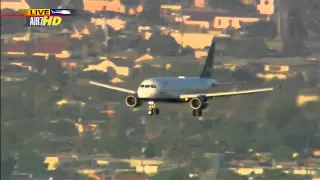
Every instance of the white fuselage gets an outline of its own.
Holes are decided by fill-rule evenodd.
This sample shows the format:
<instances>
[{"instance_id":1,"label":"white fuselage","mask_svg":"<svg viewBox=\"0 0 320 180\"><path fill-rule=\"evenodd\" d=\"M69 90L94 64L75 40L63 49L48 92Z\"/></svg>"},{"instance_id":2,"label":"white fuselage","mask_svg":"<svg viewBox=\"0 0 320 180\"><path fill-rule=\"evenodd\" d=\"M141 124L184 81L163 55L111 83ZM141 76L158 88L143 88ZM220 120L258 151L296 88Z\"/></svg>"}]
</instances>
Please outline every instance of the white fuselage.
<instances>
[{"instance_id":1,"label":"white fuselage","mask_svg":"<svg viewBox=\"0 0 320 180\"><path fill-rule=\"evenodd\" d=\"M139 98L144 99L174 99L179 98L180 94L199 93L205 93L209 88L213 86L216 82L214 79L210 79L197 77L160 77L158 78L152 78L144 80L140 85L137 91L137 94Z\"/></svg>"}]
</instances>

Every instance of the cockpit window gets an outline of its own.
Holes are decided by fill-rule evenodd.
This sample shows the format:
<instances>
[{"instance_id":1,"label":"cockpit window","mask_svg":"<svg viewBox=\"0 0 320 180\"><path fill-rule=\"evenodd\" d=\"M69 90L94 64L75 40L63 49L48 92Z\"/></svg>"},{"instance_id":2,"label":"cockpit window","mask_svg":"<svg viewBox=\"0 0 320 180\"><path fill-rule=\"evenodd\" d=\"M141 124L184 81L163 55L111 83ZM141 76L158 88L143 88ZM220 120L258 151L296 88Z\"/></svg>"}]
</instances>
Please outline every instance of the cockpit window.
<instances>
[{"instance_id":1,"label":"cockpit window","mask_svg":"<svg viewBox=\"0 0 320 180\"><path fill-rule=\"evenodd\" d=\"M151 85L152 88L156 88L156 86L155 85Z\"/></svg>"},{"instance_id":2,"label":"cockpit window","mask_svg":"<svg viewBox=\"0 0 320 180\"><path fill-rule=\"evenodd\" d=\"M150 85L145 85L145 88L150 88Z\"/></svg>"},{"instance_id":3,"label":"cockpit window","mask_svg":"<svg viewBox=\"0 0 320 180\"><path fill-rule=\"evenodd\" d=\"M143 87L142 88L146 86L142 85L139 87Z\"/></svg>"}]
</instances>

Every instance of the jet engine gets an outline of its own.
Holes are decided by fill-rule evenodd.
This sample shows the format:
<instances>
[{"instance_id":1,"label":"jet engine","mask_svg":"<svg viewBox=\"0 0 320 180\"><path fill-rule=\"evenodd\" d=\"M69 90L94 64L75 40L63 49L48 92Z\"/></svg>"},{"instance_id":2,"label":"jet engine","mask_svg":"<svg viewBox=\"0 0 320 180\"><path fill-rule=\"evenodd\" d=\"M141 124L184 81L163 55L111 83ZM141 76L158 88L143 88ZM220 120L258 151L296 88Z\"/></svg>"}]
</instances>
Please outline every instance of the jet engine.
<instances>
[{"instance_id":1,"label":"jet engine","mask_svg":"<svg viewBox=\"0 0 320 180\"><path fill-rule=\"evenodd\" d=\"M207 98L204 96L198 96L200 97L193 98L190 100L190 104L191 108L196 110L201 109L203 109L207 106L205 102L207 101Z\"/></svg>"},{"instance_id":2,"label":"jet engine","mask_svg":"<svg viewBox=\"0 0 320 180\"><path fill-rule=\"evenodd\" d=\"M140 105L140 102L138 98L136 97L138 96L130 95L128 97L127 95L125 102L126 100L126 105L133 108L134 107L136 107Z\"/></svg>"}]
</instances>

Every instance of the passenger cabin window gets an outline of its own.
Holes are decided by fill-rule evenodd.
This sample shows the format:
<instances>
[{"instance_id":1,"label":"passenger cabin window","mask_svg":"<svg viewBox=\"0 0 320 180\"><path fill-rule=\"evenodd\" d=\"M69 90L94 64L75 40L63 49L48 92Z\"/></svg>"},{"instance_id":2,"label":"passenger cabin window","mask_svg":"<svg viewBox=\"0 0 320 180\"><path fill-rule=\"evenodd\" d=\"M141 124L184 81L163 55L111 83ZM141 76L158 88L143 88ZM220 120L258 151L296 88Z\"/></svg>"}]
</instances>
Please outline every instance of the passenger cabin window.
<instances>
[{"instance_id":1,"label":"passenger cabin window","mask_svg":"<svg viewBox=\"0 0 320 180\"><path fill-rule=\"evenodd\" d=\"M150 85L145 85L145 88L150 88Z\"/></svg>"}]
</instances>

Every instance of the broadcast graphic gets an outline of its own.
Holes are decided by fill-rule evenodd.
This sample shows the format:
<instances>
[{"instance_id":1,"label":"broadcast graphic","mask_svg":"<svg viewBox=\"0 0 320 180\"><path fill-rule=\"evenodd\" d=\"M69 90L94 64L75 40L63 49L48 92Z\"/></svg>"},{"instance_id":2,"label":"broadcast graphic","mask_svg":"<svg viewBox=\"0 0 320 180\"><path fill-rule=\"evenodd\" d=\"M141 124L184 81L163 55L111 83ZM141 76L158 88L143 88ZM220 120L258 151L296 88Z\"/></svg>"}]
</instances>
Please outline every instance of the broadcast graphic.
<instances>
[{"instance_id":1,"label":"broadcast graphic","mask_svg":"<svg viewBox=\"0 0 320 180\"><path fill-rule=\"evenodd\" d=\"M70 9L28 9L25 14L26 18L26 24L27 26L38 27L52 27L59 26L62 22L64 16L71 16L75 14L74 10Z\"/></svg>"}]
</instances>

